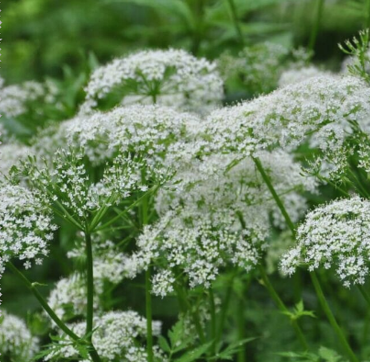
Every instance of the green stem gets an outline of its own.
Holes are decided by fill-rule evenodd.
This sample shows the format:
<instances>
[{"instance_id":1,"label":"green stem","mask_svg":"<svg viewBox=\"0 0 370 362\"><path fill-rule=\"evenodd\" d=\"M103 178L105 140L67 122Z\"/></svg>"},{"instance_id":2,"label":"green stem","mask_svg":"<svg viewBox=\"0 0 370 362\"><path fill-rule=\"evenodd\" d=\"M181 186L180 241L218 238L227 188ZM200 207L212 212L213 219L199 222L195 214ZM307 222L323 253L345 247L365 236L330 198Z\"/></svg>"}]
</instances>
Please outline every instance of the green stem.
<instances>
[{"instance_id":1,"label":"green stem","mask_svg":"<svg viewBox=\"0 0 370 362\"><path fill-rule=\"evenodd\" d=\"M145 275L145 292L146 308L147 330L147 348L148 362L154 362L153 343L152 318L152 307L151 288L152 290L151 281L151 271L149 265ZM148 219L148 195L145 195L142 200L140 207L141 211L141 223L142 227L148 224L149 220ZM145 176L143 171L142 173L142 179L143 185L145 181Z\"/></svg>"},{"instance_id":2,"label":"green stem","mask_svg":"<svg viewBox=\"0 0 370 362\"><path fill-rule=\"evenodd\" d=\"M84 340L79 337L70 329L66 325L56 314L51 308L47 302L41 294L36 287L36 283L31 283L27 277L15 266L10 262L7 264L14 274L15 274L22 280L25 285L34 295L42 307L49 316L60 329L68 336L74 341L79 344L85 344ZM91 342L89 342L89 353L93 361L94 362L101 362L100 358Z\"/></svg>"},{"instance_id":3,"label":"green stem","mask_svg":"<svg viewBox=\"0 0 370 362\"><path fill-rule=\"evenodd\" d=\"M273 197L283 216L294 237L295 237L295 227L283 203L274 188L270 179L270 178L264 169L261 162L258 157L252 157L255 164L262 177Z\"/></svg>"},{"instance_id":4,"label":"green stem","mask_svg":"<svg viewBox=\"0 0 370 362\"><path fill-rule=\"evenodd\" d=\"M235 0L227 0L230 8L233 22L235 29L239 39L240 42L243 47L245 43L240 24L239 24L236 7L234 1Z\"/></svg>"},{"instance_id":5,"label":"green stem","mask_svg":"<svg viewBox=\"0 0 370 362\"><path fill-rule=\"evenodd\" d=\"M365 289L362 285L359 285L357 286L360 292L364 298L366 302L367 302L369 307L370 307L370 297L368 293L367 293Z\"/></svg>"},{"instance_id":6,"label":"green stem","mask_svg":"<svg viewBox=\"0 0 370 362\"><path fill-rule=\"evenodd\" d=\"M149 266L146 272L145 276L146 296L146 308L147 330L147 346L148 362L154 362L153 345L152 321L152 313L151 292L151 281L150 279L151 275L150 271L150 267Z\"/></svg>"},{"instance_id":7,"label":"green stem","mask_svg":"<svg viewBox=\"0 0 370 362\"><path fill-rule=\"evenodd\" d=\"M92 244L91 235L87 229L85 232L85 243L86 261L87 263L86 267L87 271L87 303L86 326L86 335L90 342L92 340L93 326L94 302L94 280L93 259Z\"/></svg>"},{"instance_id":8,"label":"green stem","mask_svg":"<svg viewBox=\"0 0 370 362\"><path fill-rule=\"evenodd\" d=\"M239 341L241 341L245 339L245 331L244 310L244 301L242 297L238 302L238 314L237 319L238 333L238 337ZM240 349L237 356L237 362L246 362L246 350L243 345Z\"/></svg>"},{"instance_id":9,"label":"green stem","mask_svg":"<svg viewBox=\"0 0 370 362\"><path fill-rule=\"evenodd\" d=\"M175 285L174 287L178 298L180 303L180 307L182 308L184 312L188 311L189 312L192 319L195 327L197 331L199 339L203 345L204 344L207 343L206 342L202 327L200 323L200 317L197 309L193 310L193 309L189 302L185 291L182 286L183 285L179 285L177 286Z\"/></svg>"},{"instance_id":10,"label":"green stem","mask_svg":"<svg viewBox=\"0 0 370 362\"><path fill-rule=\"evenodd\" d=\"M349 344L342 330L338 324L323 293L319 280L317 277L315 272L311 272L310 275L318 298L322 308L324 311L332 327L337 335L344 350L349 358L351 362L359 362L357 358Z\"/></svg>"},{"instance_id":11,"label":"green stem","mask_svg":"<svg viewBox=\"0 0 370 362\"><path fill-rule=\"evenodd\" d=\"M226 295L222 304L221 310L221 314L219 324L218 332L216 338L216 343L215 341L216 347L217 347L222 337L223 332L225 325L228 310L230 303L232 292L233 290L234 280L236 273L233 273L233 274L230 279L226 293Z\"/></svg>"},{"instance_id":12,"label":"green stem","mask_svg":"<svg viewBox=\"0 0 370 362\"><path fill-rule=\"evenodd\" d=\"M313 26L311 30L310 38L308 48L309 50L313 51L315 46L319 29L323 12L324 4L325 0L317 0L316 3L316 8L317 10L316 15Z\"/></svg>"},{"instance_id":13,"label":"green stem","mask_svg":"<svg viewBox=\"0 0 370 362\"><path fill-rule=\"evenodd\" d=\"M196 0L195 2L194 19L195 28L193 30L193 37L192 52L195 56L196 55L200 52L199 51L203 37L204 18L204 14L205 0Z\"/></svg>"},{"instance_id":14,"label":"green stem","mask_svg":"<svg viewBox=\"0 0 370 362\"><path fill-rule=\"evenodd\" d=\"M213 356L216 356L216 347L217 349L216 342L217 325L216 320L216 312L214 294L211 286L209 290L210 303L211 323L211 334L212 346L211 350ZM217 356L215 360L217 362Z\"/></svg>"},{"instance_id":15,"label":"green stem","mask_svg":"<svg viewBox=\"0 0 370 362\"><path fill-rule=\"evenodd\" d=\"M366 28L370 29L370 0L367 0L366 7Z\"/></svg>"},{"instance_id":16,"label":"green stem","mask_svg":"<svg viewBox=\"0 0 370 362\"><path fill-rule=\"evenodd\" d=\"M139 198L124 210L114 217L112 219L101 226L95 229L94 231L100 231L105 229L111 225L118 220L130 210L134 207L136 206L145 199L146 199L149 194L153 192L154 194L159 187L159 185L154 185L153 187L146 192Z\"/></svg>"},{"instance_id":17,"label":"green stem","mask_svg":"<svg viewBox=\"0 0 370 362\"><path fill-rule=\"evenodd\" d=\"M285 314L289 313L288 309L277 293L269 279L269 278L263 266L259 264L259 269L264 285L268 291L271 297L275 303L278 308ZM305 337L297 321L292 319L291 318L291 322L294 329L302 346L304 350L308 350L308 345L306 341Z\"/></svg>"}]
</instances>

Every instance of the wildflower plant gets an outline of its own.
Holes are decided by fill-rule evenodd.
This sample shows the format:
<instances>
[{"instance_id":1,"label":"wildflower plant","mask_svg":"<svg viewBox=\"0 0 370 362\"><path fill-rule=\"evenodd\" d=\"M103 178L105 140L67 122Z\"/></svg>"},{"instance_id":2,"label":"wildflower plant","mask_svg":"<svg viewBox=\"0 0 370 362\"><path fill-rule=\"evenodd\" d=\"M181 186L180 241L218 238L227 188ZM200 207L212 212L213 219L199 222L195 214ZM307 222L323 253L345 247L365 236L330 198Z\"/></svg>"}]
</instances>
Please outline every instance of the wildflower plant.
<instances>
[{"instance_id":1,"label":"wildflower plant","mask_svg":"<svg viewBox=\"0 0 370 362\"><path fill-rule=\"evenodd\" d=\"M1 129L0 168L0 274L13 272L36 298L44 312L29 314L30 327L6 312L0 320L0 352L11 361L22 361L139 362L193 362L233 360L246 361L245 343L255 342L251 356L257 360L288 357L304 360L342 360L338 353L322 347L316 354L320 340L308 331L327 327L320 314L304 308L314 309L313 289L348 361L358 362L368 358L353 325L346 331L338 324L332 310L326 296L334 279L328 269L334 269L342 285L348 288L357 285L366 302L370 304L366 283L369 270L370 180L370 88L365 74L367 33L361 33L359 41L347 45L353 59L351 74L335 74L309 64L309 53L298 51L292 57L288 49L266 43L244 48L237 58L226 57L214 62L191 55L184 50L143 50L94 69L85 87L85 98L78 114L70 114L62 121L49 116L49 105L59 107L56 89L53 98L49 98L47 85L28 83L13 88L2 86L5 95L0 101L7 118L22 122L35 111L41 118L29 132L14 135L7 121ZM220 74L227 78L233 71L257 98L222 108L225 87ZM37 281L44 269L53 268L48 286ZM276 314L262 292L264 287L281 313ZM269 326L262 325L256 310L263 310ZM271 338L278 341L272 355L265 345L272 345ZM341 304L347 302L344 287L338 297ZM234 30L243 35L234 13ZM281 345L289 345L289 353L278 350ZM366 338L368 323L360 321Z\"/></svg>"},{"instance_id":2,"label":"wildflower plant","mask_svg":"<svg viewBox=\"0 0 370 362\"><path fill-rule=\"evenodd\" d=\"M86 99L81 108L81 113L87 113L100 106L104 109L109 109L116 104L155 103L172 106L176 108L201 112L205 112L210 108L217 106L223 97L223 85L215 64L203 59L197 59L183 50L170 49L165 51L158 50L152 51L144 51L129 55L123 58L116 59L107 65L97 68L93 73L86 88Z\"/></svg>"}]
</instances>

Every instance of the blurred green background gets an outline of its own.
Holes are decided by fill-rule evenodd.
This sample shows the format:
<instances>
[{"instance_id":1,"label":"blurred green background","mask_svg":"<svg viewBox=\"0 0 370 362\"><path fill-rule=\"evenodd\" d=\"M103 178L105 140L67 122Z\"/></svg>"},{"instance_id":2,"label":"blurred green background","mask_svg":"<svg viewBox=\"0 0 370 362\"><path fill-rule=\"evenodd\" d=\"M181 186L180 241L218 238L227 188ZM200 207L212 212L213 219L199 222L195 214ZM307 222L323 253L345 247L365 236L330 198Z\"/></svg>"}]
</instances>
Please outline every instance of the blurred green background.
<instances>
[{"instance_id":1,"label":"blurred green background","mask_svg":"<svg viewBox=\"0 0 370 362\"><path fill-rule=\"evenodd\" d=\"M187 49L198 55L216 58L225 50L236 51L242 47L233 21L234 15L239 19L240 29L247 44L268 40L286 45L305 46L314 45L315 61L325 61L332 67L337 67L342 56L336 44L354 35L369 23L369 0L235 0L235 15L227 0L13 0L8 0L1 3L3 27L2 74L8 84L29 80L41 80L48 76L60 79L68 66L77 74L85 68L93 54L101 64L115 57L137 49L179 47ZM316 42L314 31L320 8L322 12Z\"/></svg>"}]
</instances>

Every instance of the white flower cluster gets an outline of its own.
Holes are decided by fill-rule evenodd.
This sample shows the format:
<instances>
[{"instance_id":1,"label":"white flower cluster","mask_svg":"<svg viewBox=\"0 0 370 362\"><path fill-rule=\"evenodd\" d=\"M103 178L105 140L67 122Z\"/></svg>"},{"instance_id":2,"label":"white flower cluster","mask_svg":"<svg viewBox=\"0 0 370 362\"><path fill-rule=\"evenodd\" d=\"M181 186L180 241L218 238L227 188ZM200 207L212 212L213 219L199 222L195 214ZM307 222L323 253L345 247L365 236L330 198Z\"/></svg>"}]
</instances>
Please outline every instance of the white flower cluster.
<instances>
[{"instance_id":1,"label":"white flower cluster","mask_svg":"<svg viewBox=\"0 0 370 362\"><path fill-rule=\"evenodd\" d=\"M12 185L1 185L0 190L0 252L4 263L15 257L23 261L26 268L31 267L31 261L35 260L36 264L41 264L44 256L48 255L48 244L53 238L53 233L57 227L52 223L50 210L47 201L41 197L38 193L30 191L24 187ZM4 269L2 264L1 269Z\"/></svg>"},{"instance_id":2,"label":"white flower cluster","mask_svg":"<svg viewBox=\"0 0 370 362\"><path fill-rule=\"evenodd\" d=\"M352 122L357 122L364 132L370 132L370 125L368 115L370 111L370 88L358 78L352 77L343 77L327 76L325 77L311 78L304 82L287 86L270 94L236 106L222 109L214 112L202 123L204 139L208 140L207 144L202 146L205 151L218 151L239 152L245 155L253 155L257 150L278 147L289 150L293 149L306 140L310 141L310 145L321 151L318 159L320 166L326 162L331 164L331 173L339 173L343 167L343 146L347 135L352 132Z\"/></svg>"},{"instance_id":3,"label":"white flower cluster","mask_svg":"<svg viewBox=\"0 0 370 362\"><path fill-rule=\"evenodd\" d=\"M141 182L143 163L134 161L130 158L123 157L119 156L113 160L113 164L105 169L101 180L94 183L91 178L84 163L83 155L68 151L58 151L53 159L53 168L47 164L43 165L39 165L32 161L23 164L22 172L26 174L28 182L35 187L44 191L47 187L52 196L50 201L58 202L67 210L82 220L86 220L90 212L94 211L102 207L108 207L131 195L132 191L145 191L146 187ZM153 168L147 170L148 173L157 171ZM160 174L159 177L165 178L167 174Z\"/></svg>"},{"instance_id":4,"label":"white flower cluster","mask_svg":"<svg viewBox=\"0 0 370 362\"><path fill-rule=\"evenodd\" d=\"M115 311L113 312L108 312L100 316L94 318L94 323L95 329L92 337L92 341L99 355L103 361L116 361L123 355L125 361L134 362L147 362L147 354L143 346L139 346L137 342L145 338L146 334L146 319L140 316L135 311L120 312L122 311ZM78 358L79 353L74 344L67 336L61 334L60 339L53 349L45 358L46 361L59 361L61 357L66 358ZM84 322L68 325L78 335L84 335L86 327ZM161 323L153 321L153 335L156 336L160 334L161 330ZM166 361L165 356L161 355L158 348L154 348L155 354L159 357L161 361ZM89 362L89 359L79 362Z\"/></svg>"},{"instance_id":5,"label":"white flower cluster","mask_svg":"<svg viewBox=\"0 0 370 362\"><path fill-rule=\"evenodd\" d=\"M314 66L307 66L309 67L297 68L293 68L285 70L281 75L278 83L280 88L285 86L298 83L303 82L310 78L320 77L324 77L332 75L331 72L322 70Z\"/></svg>"},{"instance_id":6,"label":"white flower cluster","mask_svg":"<svg viewBox=\"0 0 370 362\"><path fill-rule=\"evenodd\" d=\"M8 132L2 123L0 123L0 144L1 144L5 141L6 141L8 136Z\"/></svg>"},{"instance_id":7,"label":"white flower cluster","mask_svg":"<svg viewBox=\"0 0 370 362\"><path fill-rule=\"evenodd\" d=\"M2 357L4 356L10 358L11 361L24 362L29 362L39 350L39 342L37 338L33 337L23 320L10 314L3 312L0 318L0 353Z\"/></svg>"},{"instance_id":8,"label":"white flower cluster","mask_svg":"<svg viewBox=\"0 0 370 362\"><path fill-rule=\"evenodd\" d=\"M111 63L95 70L85 90L87 94L85 103L81 107L82 113L88 113L106 99L110 93L114 93L115 102L110 107L120 102L124 104L136 103L157 103L183 109L202 112L206 112L219 104L223 97L223 83L216 69L216 65L203 58L197 59L183 50L170 49L165 51L161 50L144 51L122 58L116 59Z\"/></svg>"},{"instance_id":9,"label":"white flower cluster","mask_svg":"<svg viewBox=\"0 0 370 362\"><path fill-rule=\"evenodd\" d=\"M306 265L310 272L322 266L327 270L333 266L344 286L348 287L354 284L364 284L365 278L369 271L370 247L370 202L356 196L349 199L337 200L315 209L307 215L305 222L298 228L297 237L298 244L282 257L281 268L284 273L289 275L293 274L299 265Z\"/></svg>"},{"instance_id":10,"label":"white flower cluster","mask_svg":"<svg viewBox=\"0 0 370 362\"><path fill-rule=\"evenodd\" d=\"M84 152L91 161L96 164L105 160L118 152L125 153L133 153L152 160L152 162L158 162L163 158L170 144L185 138L189 132L196 129L198 125L201 121L197 116L186 113L181 113L166 107L154 105L145 106L137 105L128 107L120 107L110 112L104 113L97 112L87 117L80 116L67 122L65 128L65 136L71 146L84 148Z\"/></svg>"},{"instance_id":11,"label":"white flower cluster","mask_svg":"<svg viewBox=\"0 0 370 362\"><path fill-rule=\"evenodd\" d=\"M29 156L33 155L33 149L25 145L20 144L16 143L9 143L0 145L0 178L7 176L11 168L18 165L23 161L25 161Z\"/></svg>"},{"instance_id":12,"label":"white flower cluster","mask_svg":"<svg viewBox=\"0 0 370 362\"><path fill-rule=\"evenodd\" d=\"M43 84L32 81L28 81L18 85L12 85L4 87L2 82L0 89L1 93L0 104L0 114L8 118L12 118L17 117L26 113L34 107L34 104L31 108L32 103L39 100L45 103L53 103L55 100L55 96L59 90L50 82ZM39 107L38 111L41 112L41 107Z\"/></svg>"},{"instance_id":13,"label":"white flower cluster","mask_svg":"<svg viewBox=\"0 0 370 362\"><path fill-rule=\"evenodd\" d=\"M201 284L208 288L219 273L219 269L228 263L232 263L249 271L258 263L261 252L266 246L265 240L269 233L270 225L269 219L271 214L276 225L284 228L284 221L251 159L245 158L237 160L235 155L212 155L199 162L185 165L183 171L178 173L172 181L160 191L156 206L161 218L157 224L147 227L137 241L138 250L133 256L134 263L141 269L147 267L152 259L161 267L153 279L153 293L163 296L172 292L175 279L174 270L180 268L188 277L191 288ZM291 156L281 152L270 153L262 151L259 156L271 178L274 179L276 189L285 202L294 220L298 219L305 211L305 203L302 197L296 192L302 189L314 191L315 183L312 179L301 176L299 166L293 163Z\"/></svg>"}]
</instances>

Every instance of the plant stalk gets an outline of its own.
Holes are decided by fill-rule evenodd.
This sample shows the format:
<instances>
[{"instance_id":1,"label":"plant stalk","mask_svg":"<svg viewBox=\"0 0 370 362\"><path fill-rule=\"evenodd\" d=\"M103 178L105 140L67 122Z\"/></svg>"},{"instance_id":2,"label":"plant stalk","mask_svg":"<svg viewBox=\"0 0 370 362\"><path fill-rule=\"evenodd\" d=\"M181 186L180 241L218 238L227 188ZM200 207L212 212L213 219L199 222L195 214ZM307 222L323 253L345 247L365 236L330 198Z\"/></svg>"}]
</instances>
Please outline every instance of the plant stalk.
<instances>
[{"instance_id":1,"label":"plant stalk","mask_svg":"<svg viewBox=\"0 0 370 362\"><path fill-rule=\"evenodd\" d=\"M152 313L151 292L150 294L151 288L151 279L150 281L151 276L150 267L148 267L148 268L145 275L146 297L146 308L147 330L147 346L148 362L154 362L153 346L153 342L152 321Z\"/></svg>"},{"instance_id":2,"label":"plant stalk","mask_svg":"<svg viewBox=\"0 0 370 362\"><path fill-rule=\"evenodd\" d=\"M89 341L93 340L92 339L93 327L94 305L94 280L93 259L92 244L91 235L87 229L85 232L85 247L87 266L86 264L87 278L87 302L86 325L86 335Z\"/></svg>"},{"instance_id":3,"label":"plant stalk","mask_svg":"<svg viewBox=\"0 0 370 362\"><path fill-rule=\"evenodd\" d=\"M325 0L317 0L316 3L316 8L317 10L316 15L313 26L311 30L311 31L308 48L309 50L313 51L316 43L318 33L320 26L321 21L324 7L324 4Z\"/></svg>"},{"instance_id":4,"label":"plant stalk","mask_svg":"<svg viewBox=\"0 0 370 362\"><path fill-rule=\"evenodd\" d=\"M322 289L318 278L315 272L311 272L310 275L318 298L322 308L324 311L331 325L338 337L343 348L351 362L360 362L357 358L349 344L341 328L338 324L334 316L326 299Z\"/></svg>"},{"instance_id":5,"label":"plant stalk","mask_svg":"<svg viewBox=\"0 0 370 362\"><path fill-rule=\"evenodd\" d=\"M216 311L214 295L212 288L213 287L210 287L209 292L211 320L211 336L212 344L211 349L213 357L214 356L216 356L216 347L217 348L216 344L217 326L216 315ZM217 362L217 357L216 357L215 362Z\"/></svg>"},{"instance_id":6,"label":"plant stalk","mask_svg":"<svg viewBox=\"0 0 370 362\"><path fill-rule=\"evenodd\" d=\"M296 230L295 232L295 226L290 217L283 203L274 188L270 179L270 178L264 169L261 162L258 157L252 157L253 160L264 181L266 184L275 201L281 212L286 222L294 237L295 237Z\"/></svg>"},{"instance_id":7,"label":"plant stalk","mask_svg":"<svg viewBox=\"0 0 370 362\"><path fill-rule=\"evenodd\" d=\"M288 309L277 293L272 284L263 266L259 264L259 269L264 285L268 291L271 297L280 311L286 313L290 311ZM298 320L295 320L291 319L291 323L304 350L308 350L308 345L305 337L297 321Z\"/></svg>"},{"instance_id":8,"label":"plant stalk","mask_svg":"<svg viewBox=\"0 0 370 362\"><path fill-rule=\"evenodd\" d=\"M233 22L237 35L242 46L246 45L245 44L244 38L242 32L241 26L240 26L237 14L236 6L235 5L234 0L227 0L230 8Z\"/></svg>"},{"instance_id":9,"label":"plant stalk","mask_svg":"<svg viewBox=\"0 0 370 362\"><path fill-rule=\"evenodd\" d=\"M79 344L86 344L86 342L78 336L70 329L66 325L56 314L50 307L47 302L38 290L35 283L31 283L27 277L13 264L9 261L8 265L12 272L20 278L28 289L32 292L42 307L49 316L62 331L74 341ZM89 341L89 352L90 356L94 362L102 362L93 344Z\"/></svg>"}]
</instances>

